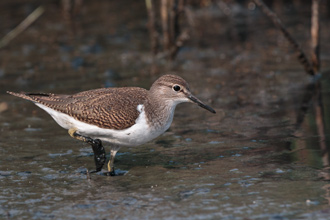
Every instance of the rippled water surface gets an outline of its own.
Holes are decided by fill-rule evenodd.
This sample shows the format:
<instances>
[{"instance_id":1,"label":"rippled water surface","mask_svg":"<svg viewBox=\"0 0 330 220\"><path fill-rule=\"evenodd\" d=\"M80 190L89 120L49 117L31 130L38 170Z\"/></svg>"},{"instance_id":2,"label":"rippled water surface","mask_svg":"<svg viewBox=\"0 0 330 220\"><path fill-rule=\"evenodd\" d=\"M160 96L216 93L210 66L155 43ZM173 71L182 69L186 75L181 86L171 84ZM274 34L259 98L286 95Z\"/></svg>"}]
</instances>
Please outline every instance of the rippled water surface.
<instances>
[{"instance_id":1,"label":"rippled water surface","mask_svg":"<svg viewBox=\"0 0 330 220\"><path fill-rule=\"evenodd\" d=\"M330 214L329 137L330 80L326 70L329 66L329 10L322 6L321 15L322 20L321 51L323 76L318 87L308 85L311 80L297 60L290 45L266 17L248 1L244 5L234 4L230 15L226 15L215 5L190 8L191 36L174 61L158 60L154 62L149 51L149 39L144 1L84 1L79 12L70 19L63 13L61 5L52 1L43 2L46 12L31 26L1 50L0 77L0 218L7 219L328 219ZM151 142L135 148L122 148L116 157L115 165L120 176L111 177L87 172L94 169L93 153L89 145L73 139L42 110L30 102L8 95L6 91L21 91L63 93L72 93L101 87L138 86L148 89L154 80L167 73L180 75L188 81L193 93L216 110L218 114L212 114L190 103L181 104L177 108L172 126L167 132ZM309 6L294 0L294 4L274 5L274 9L302 47L309 53ZM4 1L1 5L1 18L8 22L0 23L0 35L4 36L39 5L40 1Z\"/></svg>"}]
</instances>

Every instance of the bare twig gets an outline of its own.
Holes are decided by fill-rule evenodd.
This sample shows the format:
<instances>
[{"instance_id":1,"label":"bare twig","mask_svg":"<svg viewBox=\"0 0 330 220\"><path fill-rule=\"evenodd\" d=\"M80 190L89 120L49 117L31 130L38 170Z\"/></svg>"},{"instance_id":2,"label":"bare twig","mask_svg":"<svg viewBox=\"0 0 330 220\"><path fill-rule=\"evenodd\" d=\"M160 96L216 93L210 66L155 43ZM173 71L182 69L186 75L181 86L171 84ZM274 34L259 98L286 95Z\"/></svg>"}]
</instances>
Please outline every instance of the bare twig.
<instances>
[{"instance_id":1,"label":"bare twig","mask_svg":"<svg viewBox=\"0 0 330 220\"><path fill-rule=\"evenodd\" d=\"M168 22L169 22L168 16L168 12L169 2L171 0L161 0L161 20L162 24L163 40L163 44L164 50L168 50L170 47L170 35Z\"/></svg>"},{"instance_id":2,"label":"bare twig","mask_svg":"<svg viewBox=\"0 0 330 220\"><path fill-rule=\"evenodd\" d=\"M311 49L312 49L311 53L311 57L313 69L315 73L318 73L320 70L320 61L319 57L320 51L320 37L319 32L320 34L319 15L319 0L313 0L312 3L312 9L311 28Z\"/></svg>"},{"instance_id":3,"label":"bare twig","mask_svg":"<svg viewBox=\"0 0 330 220\"><path fill-rule=\"evenodd\" d=\"M180 17L184 10L184 0L175 0L173 5L172 8L172 16L171 23L170 23L172 27L172 38L171 43L172 41L170 52L170 58L173 60L177 54L179 50L183 45L184 42L188 39L189 39L189 35L187 30L181 33L179 21Z\"/></svg>"},{"instance_id":4,"label":"bare twig","mask_svg":"<svg viewBox=\"0 0 330 220\"><path fill-rule=\"evenodd\" d=\"M181 16L184 12L185 0L175 0L174 11L175 11L174 18L174 37L177 38L180 33L180 23L179 21Z\"/></svg>"},{"instance_id":5,"label":"bare twig","mask_svg":"<svg viewBox=\"0 0 330 220\"><path fill-rule=\"evenodd\" d=\"M262 0L253 0L270 19L271 19L275 26L279 28L284 35L287 40L292 44L294 48L297 52L298 58L302 65L303 65L306 72L311 75L315 75L315 73L308 59L303 51L299 45L285 28L281 21L274 12L273 12L266 6Z\"/></svg>"},{"instance_id":6,"label":"bare twig","mask_svg":"<svg viewBox=\"0 0 330 220\"><path fill-rule=\"evenodd\" d=\"M156 29L155 10L155 8L153 0L145 0L148 13L149 22L148 23L148 27L150 36L151 44L151 50L154 55L155 55L158 53L159 45L159 34Z\"/></svg>"},{"instance_id":7,"label":"bare twig","mask_svg":"<svg viewBox=\"0 0 330 220\"><path fill-rule=\"evenodd\" d=\"M43 14L45 9L44 8L43 6L40 6L36 9L27 17L15 28L11 31L5 36L0 40L0 48L2 48L6 46L12 40L16 37L26 29Z\"/></svg>"},{"instance_id":8,"label":"bare twig","mask_svg":"<svg viewBox=\"0 0 330 220\"><path fill-rule=\"evenodd\" d=\"M148 12L149 22L149 30L151 42L151 46L153 54L155 54L157 59L168 58L172 60L175 58L179 50L183 45L186 40L190 38L187 30L182 32L180 28L180 20L185 10L185 0L160 0L160 16L162 31L162 41L159 40L159 35L156 29L155 13L154 0L145 0ZM160 44L162 44L162 50L160 53L158 50Z\"/></svg>"},{"instance_id":9,"label":"bare twig","mask_svg":"<svg viewBox=\"0 0 330 220\"><path fill-rule=\"evenodd\" d=\"M186 41L190 38L189 33L189 31L188 30L184 30L177 38L175 44L173 44L170 50L170 56L172 60L175 58L179 50L183 45L185 42Z\"/></svg>"},{"instance_id":10,"label":"bare twig","mask_svg":"<svg viewBox=\"0 0 330 220\"><path fill-rule=\"evenodd\" d=\"M319 140L320 148L322 152L322 160L324 168L329 166L329 153L327 149L326 141L325 126L324 118L324 114L323 109L324 111L322 100L322 95L320 89L320 88L318 88L317 93L318 91L318 97L317 103L316 103L314 108L315 110L315 119L317 130ZM318 83L318 86L320 87L320 83Z\"/></svg>"}]
</instances>

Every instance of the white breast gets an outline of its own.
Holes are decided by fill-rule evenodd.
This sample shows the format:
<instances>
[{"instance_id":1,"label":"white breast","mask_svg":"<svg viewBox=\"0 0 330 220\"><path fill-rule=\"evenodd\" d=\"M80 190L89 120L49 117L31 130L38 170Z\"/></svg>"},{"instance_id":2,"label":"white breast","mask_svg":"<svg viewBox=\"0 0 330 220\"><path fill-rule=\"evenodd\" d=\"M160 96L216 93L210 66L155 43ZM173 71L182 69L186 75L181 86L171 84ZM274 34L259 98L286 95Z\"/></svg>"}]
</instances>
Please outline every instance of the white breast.
<instances>
[{"instance_id":1,"label":"white breast","mask_svg":"<svg viewBox=\"0 0 330 220\"><path fill-rule=\"evenodd\" d=\"M63 128L68 129L75 128L79 134L96 139L99 139L106 142L120 146L137 146L145 143L157 137L166 131L169 127L172 122L173 118L173 112L170 116L166 123L156 129L150 127L147 122L143 105L138 105L137 108L139 112L141 112L137 119L135 124L127 129L121 130L108 129L102 128L79 121L70 116L52 109L39 103L34 103L38 106L43 109L52 116L57 123Z\"/></svg>"}]
</instances>

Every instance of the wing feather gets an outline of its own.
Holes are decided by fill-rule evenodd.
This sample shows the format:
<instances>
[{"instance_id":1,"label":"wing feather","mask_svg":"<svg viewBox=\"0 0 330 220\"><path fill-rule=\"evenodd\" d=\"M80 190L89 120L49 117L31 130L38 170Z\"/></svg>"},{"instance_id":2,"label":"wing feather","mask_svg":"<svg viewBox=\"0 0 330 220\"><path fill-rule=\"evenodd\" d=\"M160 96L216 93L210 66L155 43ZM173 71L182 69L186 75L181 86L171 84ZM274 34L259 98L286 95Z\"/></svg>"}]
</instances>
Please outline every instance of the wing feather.
<instances>
[{"instance_id":1,"label":"wing feather","mask_svg":"<svg viewBox=\"0 0 330 220\"><path fill-rule=\"evenodd\" d=\"M85 91L73 95L69 95L38 93L18 93L8 92L9 94L42 104L55 110L69 115L77 120L103 128L120 130L133 126L140 113L137 109L137 106L144 103L147 95L147 90L136 87L126 87L124 88L107 88Z\"/></svg>"}]
</instances>

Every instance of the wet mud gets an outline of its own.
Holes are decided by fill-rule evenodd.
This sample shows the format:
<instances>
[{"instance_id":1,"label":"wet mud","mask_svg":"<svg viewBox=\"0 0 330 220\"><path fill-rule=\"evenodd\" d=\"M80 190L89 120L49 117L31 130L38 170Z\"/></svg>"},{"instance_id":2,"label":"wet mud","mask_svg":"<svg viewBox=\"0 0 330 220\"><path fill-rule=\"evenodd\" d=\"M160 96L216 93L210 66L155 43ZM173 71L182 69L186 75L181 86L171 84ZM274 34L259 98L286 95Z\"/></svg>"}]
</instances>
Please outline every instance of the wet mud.
<instances>
[{"instance_id":1,"label":"wet mud","mask_svg":"<svg viewBox=\"0 0 330 220\"><path fill-rule=\"evenodd\" d=\"M226 14L214 5L189 8L192 35L173 61L153 59L148 38L147 17L144 1L119 1L84 1L79 12L70 19L64 14L61 4L48 0L44 4L46 11L36 22L4 48L0 52L0 218L7 219L328 219L330 212L329 135L330 79L326 71L329 66L329 11L325 6L321 10L322 35L321 60L323 74L318 85L310 84L312 80L297 60L289 43L264 15L249 2L231 4L232 10ZM148 89L159 76L167 73L180 75L189 82L191 91L199 98L214 107L217 113L212 114L189 102L178 106L170 129L158 138L142 146L121 148L115 159L116 175L111 177L99 173L90 173L95 167L93 150L89 144L73 139L42 110L30 102L10 96L5 91L47 92L72 94L80 91L102 87L138 86ZM289 30L305 50L309 50L310 6L300 1L279 2L272 5ZM3 1L1 5L1 19L7 21L0 24L0 35L3 36L39 5L40 1ZM103 143L105 151L109 152L110 147Z\"/></svg>"}]
</instances>

